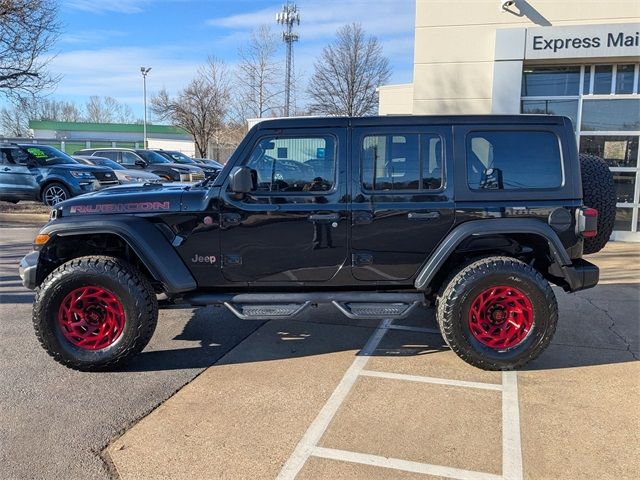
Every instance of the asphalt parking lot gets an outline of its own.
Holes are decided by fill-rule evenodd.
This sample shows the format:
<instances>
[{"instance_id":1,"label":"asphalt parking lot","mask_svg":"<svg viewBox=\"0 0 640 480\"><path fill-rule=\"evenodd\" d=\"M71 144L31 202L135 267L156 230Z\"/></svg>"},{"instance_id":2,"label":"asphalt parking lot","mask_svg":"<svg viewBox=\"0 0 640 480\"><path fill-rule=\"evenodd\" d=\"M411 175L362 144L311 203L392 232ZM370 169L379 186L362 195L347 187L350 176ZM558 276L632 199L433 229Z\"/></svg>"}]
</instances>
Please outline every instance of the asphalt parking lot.
<instances>
[{"instance_id":1,"label":"asphalt parking lot","mask_svg":"<svg viewBox=\"0 0 640 480\"><path fill-rule=\"evenodd\" d=\"M35 231L26 227L1 229L0 280L0 478L122 478L126 479L185 478L397 478L534 479L559 478L640 478L640 362L640 257L637 244L614 243L592 259L602 267L602 285L570 296L556 289L560 305L560 326L550 349L525 369L517 372L483 372L461 362L445 346L435 329L433 310L425 310L404 321L349 321L331 309L318 309L294 321L239 322L220 309L162 310L158 331L147 350L124 372L89 374L70 371L50 360L35 340L30 323L31 294L21 287L15 267Z\"/></svg>"}]
</instances>

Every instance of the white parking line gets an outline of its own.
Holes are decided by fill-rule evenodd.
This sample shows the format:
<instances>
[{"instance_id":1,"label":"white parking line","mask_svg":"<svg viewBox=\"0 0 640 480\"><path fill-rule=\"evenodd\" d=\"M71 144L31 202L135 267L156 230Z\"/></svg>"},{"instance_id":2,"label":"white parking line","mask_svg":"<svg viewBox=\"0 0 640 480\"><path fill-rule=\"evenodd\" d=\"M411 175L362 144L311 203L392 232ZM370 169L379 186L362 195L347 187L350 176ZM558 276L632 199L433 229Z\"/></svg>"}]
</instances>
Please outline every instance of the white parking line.
<instances>
[{"instance_id":1,"label":"white parking line","mask_svg":"<svg viewBox=\"0 0 640 480\"><path fill-rule=\"evenodd\" d=\"M503 477L507 480L521 480L523 476L519 405L517 383L517 375L515 371L503 371L502 376L503 387L502 396L502 416L503 458Z\"/></svg>"},{"instance_id":2,"label":"white parking line","mask_svg":"<svg viewBox=\"0 0 640 480\"><path fill-rule=\"evenodd\" d=\"M499 384L494 384L477 382L463 381L457 380L423 376L411 375L377 371L363 370L359 375L373 377L398 380L434 384L455 386L469 388L476 388L481 389L503 391L503 386Z\"/></svg>"},{"instance_id":3,"label":"white parking line","mask_svg":"<svg viewBox=\"0 0 640 480\"><path fill-rule=\"evenodd\" d=\"M347 371L329 399L297 445L294 451L278 475L279 480L293 480L302 468L329 425L339 408L355 383L360 373L364 369L369 357L376 349L392 321L387 319L382 321Z\"/></svg>"},{"instance_id":4,"label":"white parking line","mask_svg":"<svg viewBox=\"0 0 640 480\"><path fill-rule=\"evenodd\" d=\"M405 471L415 473L432 475L461 480L502 480L501 476L493 474L466 470L399 459L342 450L319 447L315 447L312 452L313 456L322 458L368 465Z\"/></svg>"},{"instance_id":5,"label":"white parking line","mask_svg":"<svg viewBox=\"0 0 640 480\"><path fill-rule=\"evenodd\" d=\"M417 473L427 474L461 480L522 480L523 476L520 424L516 372L512 371L502 373L502 385L474 382L365 370L366 364L388 330L393 329L417 331L426 331L431 329L397 326L391 324L392 320L383 320L346 372L327 402L309 427L278 475L278 480L293 480L298 474L311 456ZM359 376L364 376L474 388L502 391L502 454L503 460L502 475L474 471L380 456L357 452L327 448L317 446L338 410L353 387Z\"/></svg>"}]
</instances>

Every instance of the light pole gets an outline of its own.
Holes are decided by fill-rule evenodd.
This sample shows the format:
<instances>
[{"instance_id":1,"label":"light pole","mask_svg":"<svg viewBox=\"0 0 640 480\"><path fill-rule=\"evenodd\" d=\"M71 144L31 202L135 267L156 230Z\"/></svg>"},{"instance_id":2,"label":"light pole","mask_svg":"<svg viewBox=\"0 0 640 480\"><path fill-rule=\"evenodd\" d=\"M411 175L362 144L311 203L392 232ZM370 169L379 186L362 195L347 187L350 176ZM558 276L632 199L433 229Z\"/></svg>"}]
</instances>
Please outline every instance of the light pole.
<instances>
[{"instance_id":1,"label":"light pole","mask_svg":"<svg viewBox=\"0 0 640 480\"><path fill-rule=\"evenodd\" d=\"M283 6L282 12L276 15L276 22L284 26L285 30L282 34L282 38L286 45L286 60L285 83L285 97L284 116L289 116L290 112L291 88L293 60L293 42L299 41L299 35L293 32L294 24L300 25L300 13L295 4L290 4L287 0L287 4Z\"/></svg>"},{"instance_id":2,"label":"light pole","mask_svg":"<svg viewBox=\"0 0 640 480\"><path fill-rule=\"evenodd\" d=\"M143 102L144 108L143 131L143 147L145 150L148 146L147 141L147 106L146 83L146 77L152 67L146 67L142 66L140 70L143 77Z\"/></svg>"}]
</instances>

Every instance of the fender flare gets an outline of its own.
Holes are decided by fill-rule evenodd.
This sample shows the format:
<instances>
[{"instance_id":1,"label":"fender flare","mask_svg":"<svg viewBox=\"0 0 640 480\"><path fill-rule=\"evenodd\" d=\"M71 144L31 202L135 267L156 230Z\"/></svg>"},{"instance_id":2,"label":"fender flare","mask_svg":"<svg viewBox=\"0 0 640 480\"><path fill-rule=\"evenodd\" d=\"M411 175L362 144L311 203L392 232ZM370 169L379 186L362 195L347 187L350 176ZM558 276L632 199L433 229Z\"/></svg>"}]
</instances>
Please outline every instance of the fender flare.
<instances>
[{"instance_id":1,"label":"fender flare","mask_svg":"<svg viewBox=\"0 0 640 480\"><path fill-rule=\"evenodd\" d=\"M415 287L419 290L425 290L433 278L448 258L463 241L472 236L477 236L497 234L529 233L543 237L547 242L552 256L559 267L571 266L572 262L557 234L549 225L534 219L508 219L496 218L492 219L475 220L464 223L453 229L434 251L420 271L415 281Z\"/></svg>"},{"instance_id":2,"label":"fender flare","mask_svg":"<svg viewBox=\"0 0 640 480\"><path fill-rule=\"evenodd\" d=\"M167 292L174 294L197 289L197 283L181 258L166 238L152 223L141 217L129 216L116 219L110 218L61 218L46 225L39 233L57 237L64 237L91 234L115 234L129 245L155 279L161 282Z\"/></svg>"}]
</instances>

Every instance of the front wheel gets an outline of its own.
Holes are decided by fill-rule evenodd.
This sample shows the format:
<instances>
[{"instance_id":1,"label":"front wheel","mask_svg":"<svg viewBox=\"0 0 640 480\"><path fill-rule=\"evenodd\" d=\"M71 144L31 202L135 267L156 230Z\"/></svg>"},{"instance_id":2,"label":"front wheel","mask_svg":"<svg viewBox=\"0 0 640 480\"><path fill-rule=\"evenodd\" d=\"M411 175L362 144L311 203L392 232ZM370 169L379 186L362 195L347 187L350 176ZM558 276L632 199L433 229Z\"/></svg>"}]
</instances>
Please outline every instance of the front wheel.
<instances>
[{"instance_id":1,"label":"front wheel","mask_svg":"<svg viewBox=\"0 0 640 480\"><path fill-rule=\"evenodd\" d=\"M547 281L532 267L514 258L497 256L482 259L467 265L450 280L437 298L437 317L442 335L449 346L465 362L486 370L506 370L520 367L539 356L548 346L556 330L558 309L555 296Z\"/></svg>"},{"instance_id":2,"label":"front wheel","mask_svg":"<svg viewBox=\"0 0 640 480\"><path fill-rule=\"evenodd\" d=\"M44 205L49 206L54 206L61 202L71 198L70 193L66 186L58 182L54 182L46 186L42 193L42 200Z\"/></svg>"},{"instance_id":3,"label":"front wheel","mask_svg":"<svg viewBox=\"0 0 640 480\"><path fill-rule=\"evenodd\" d=\"M120 259L102 256L92 256L74 259L60 266L50 274L36 291L34 303L33 319L36 335L47 352L58 362L70 368L86 371L110 369L121 366L138 353L146 346L154 332L158 315L158 307L155 294L147 279L134 267Z\"/></svg>"}]
</instances>

